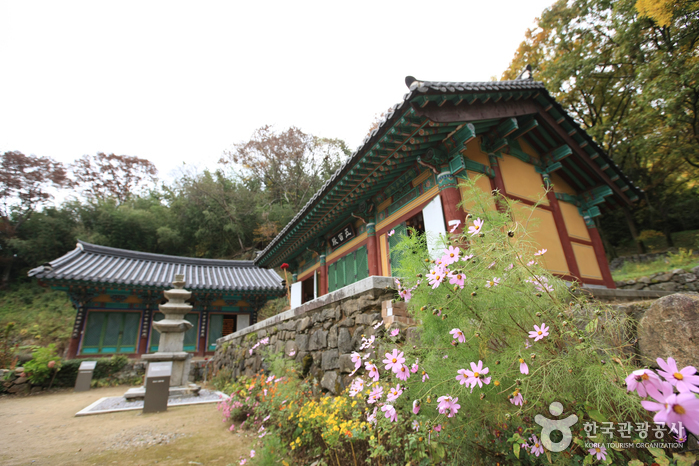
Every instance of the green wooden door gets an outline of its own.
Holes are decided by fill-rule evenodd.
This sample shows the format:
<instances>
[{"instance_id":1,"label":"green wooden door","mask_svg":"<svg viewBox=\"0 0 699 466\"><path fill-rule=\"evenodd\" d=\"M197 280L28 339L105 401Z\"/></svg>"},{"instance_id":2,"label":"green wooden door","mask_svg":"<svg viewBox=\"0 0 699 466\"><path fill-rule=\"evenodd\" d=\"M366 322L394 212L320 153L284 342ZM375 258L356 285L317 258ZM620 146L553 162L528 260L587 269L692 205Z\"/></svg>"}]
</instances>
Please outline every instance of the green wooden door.
<instances>
[{"instance_id":1,"label":"green wooden door","mask_svg":"<svg viewBox=\"0 0 699 466\"><path fill-rule=\"evenodd\" d=\"M138 339L141 316L141 312L125 312L89 311L81 350L81 354L102 354L133 353L137 352Z\"/></svg>"},{"instance_id":2,"label":"green wooden door","mask_svg":"<svg viewBox=\"0 0 699 466\"><path fill-rule=\"evenodd\" d=\"M392 229L396 232L388 238L389 248L389 254L392 276L397 276L396 272L400 264L402 254L400 254L396 251L394 251L395 246L400 242L407 233L407 228L405 223L401 223Z\"/></svg>"},{"instance_id":3,"label":"green wooden door","mask_svg":"<svg viewBox=\"0 0 699 466\"><path fill-rule=\"evenodd\" d=\"M367 247L364 246L355 251L355 262L356 274L355 281L359 281L364 279L369 276Z\"/></svg>"}]
</instances>

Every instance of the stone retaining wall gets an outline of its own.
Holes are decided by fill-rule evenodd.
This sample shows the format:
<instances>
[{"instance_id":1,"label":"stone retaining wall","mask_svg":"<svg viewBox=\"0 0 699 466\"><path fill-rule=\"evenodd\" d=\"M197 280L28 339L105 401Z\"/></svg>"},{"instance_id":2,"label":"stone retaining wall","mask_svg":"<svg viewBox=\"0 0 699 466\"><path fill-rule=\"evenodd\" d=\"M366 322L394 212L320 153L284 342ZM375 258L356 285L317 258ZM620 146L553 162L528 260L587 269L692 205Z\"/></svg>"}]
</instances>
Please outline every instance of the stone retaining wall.
<instances>
[{"instance_id":1,"label":"stone retaining wall","mask_svg":"<svg viewBox=\"0 0 699 466\"><path fill-rule=\"evenodd\" d=\"M349 354L359 348L363 335L368 337L374 334L374 324L382 320L381 309L382 302L394 298L393 279L389 277L372 276L295 308L219 339L213 362L214 374L224 368L231 371L234 378L244 375L252 376L264 366L264 359L261 354L262 346L270 347L275 352L284 351L287 355L292 354L306 373L312 374L320 383L322 387L334 394L338 393L348 385L350 379L345 375L355 370ZM404 323L395 322L393 326L408 327Z\"/></svg>"},{"instance_id":2,"label":"stone retaining wall","mask_svg":"<svg viewBox=\"0 0 699 466\"><path fill-rule=\"evenodd\" d=\"M621 289L640 290L658 290L671 292L682 291L699 291L699 265L689 270L679 269L675 269L669 272L658 273L647 277L615 282L617 287Z\"/></svg>"}]
</instances>

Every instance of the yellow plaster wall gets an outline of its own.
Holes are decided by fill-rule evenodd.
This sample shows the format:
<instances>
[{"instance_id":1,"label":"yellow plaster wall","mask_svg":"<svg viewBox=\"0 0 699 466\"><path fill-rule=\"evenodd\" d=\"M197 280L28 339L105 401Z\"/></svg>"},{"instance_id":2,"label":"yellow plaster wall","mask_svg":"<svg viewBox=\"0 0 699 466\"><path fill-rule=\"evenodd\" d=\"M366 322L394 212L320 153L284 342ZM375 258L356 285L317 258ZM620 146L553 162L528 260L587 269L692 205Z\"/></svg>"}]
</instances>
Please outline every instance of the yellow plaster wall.
<instances>
[{"instance_id":1,"label":"yellow plaster wall","mask_svg":"<svg viewBox=\"0 0 699 466\"><path fill-rule=\"evenodd\" d=\"M522 161L515 157L508 154L504 154L499 161L500 170L502 174L505 187L507 193L536 202L542 200L542 205L548 205L548 201L545 196L545 191L543 187L543 182L540 174L536 172L534 166Z\"/></svg>"},{"instance_id":2,"label":"yellow plaster wall","mask_svg":"<svg viewBox=\"0 0 699 466\"><path fill-rule=\"evenodd\" d=\"M528 236L526 239L532 242L537 249L547 249L547 252L542 256L537 256L537 261L543 265L546 269L552 272L562 274L569 274L567 263L561 242L556 227L554 218L552 212L543 209L537 208L532 211L531 208L520 203L512 203L512 212L517 223L523 227ZM521 238L520 234L516 238Z\"/></svg>"},{"instance_id":3,"label":"yellow plaster wall","mask_svg":"<svg viewBox=\"0 0 699 466\"><path fill-rule=\"evenodd\" d=\"M386 240L387 236L386 234L382 234L379 239L381 259L382 272L383 276L390 276L388 268L388 258Z\"/></svg>"},{"instance_id":4,"label":"yellow plaster wall","mask_svg":"<svg viewBox=\"0 0 699 466\"><path fill-rule=\"evenodd\" d=\"M551 183L552 181L553 187L555 192L568 193L566 194L577 195L576 190L569 185L555 172L550 174Z\"/></svg>"},{"instance_id":5,"label":"yellow plaster wall","mask_svg":"<svg viewBox=\"0 0 699 466\"><path fill-rule=\"evenodd\" d=\"M495 201L491 194L491 186L489 178L485 175L475 172L467 171L468 178L471 180L476 180L475 183L476 187L485 193L487 192L491 200L488 205L491 210L495 210ZM475 209L477 204L474 197L469 195L470 191L469 187L461 186L460 189L461 197L464 202L463 208L466 212L470 212Z\"/></svg>"},{"instance_id":6,"label":"yellow plaster wall","mask_svg":"<svg viewBox=\"0 0 699 466\"><path fill-rule=\"evenodd\" d=\"M518 141L522 150L523 151L530 156L537 159L538 160L540 160L539 154L523 139L519 138Z\"/></svg>"},{"instance_id":7,"label":"yellow plaster wall","mask_svg":"<svg viewBox=\"0 0 699 466\"><path fill-rule=\"evenodd\" d=\"M590 241L589 233L586 225L576 206L567 202L559 201L560 208L569 237Z\"/></svg>"},{"instance_id":8,"label":"yellow plaster wall","mask_svg":"<svg viewBox=\"0 0 699 466\"><path fill-rule=\"evenodd\" d=\"M466 150L461 153L471 160L482 164L489 167L490 163L487 154L481 151L481 142L482 137L478 137L468 143L466 147Z\"/></svg>"},{"instance_id":9,"label":"yellow plaster wall","mask_svg":"<svg viewBox=\"0 0 699 466\"><path fill-rule=\"evenodd\" d=\"M593 247L577 243L572 243L575 258L583 278L588 278L601 280L603 279Z\"/></svg>"},{"instance_id":10,"label":"yellow plaster wall","mask_svg":"<svg viewBox=\"0 0 699 466\"><path fill-rule=\"evenodd\" d=\"M439 192L438 187L436 186L430 189L417 198L410 202L394 213L376 225L376 230L380 230L392 224L400 217L406 213L436 196Z\"/></svg>"}]
</instances>

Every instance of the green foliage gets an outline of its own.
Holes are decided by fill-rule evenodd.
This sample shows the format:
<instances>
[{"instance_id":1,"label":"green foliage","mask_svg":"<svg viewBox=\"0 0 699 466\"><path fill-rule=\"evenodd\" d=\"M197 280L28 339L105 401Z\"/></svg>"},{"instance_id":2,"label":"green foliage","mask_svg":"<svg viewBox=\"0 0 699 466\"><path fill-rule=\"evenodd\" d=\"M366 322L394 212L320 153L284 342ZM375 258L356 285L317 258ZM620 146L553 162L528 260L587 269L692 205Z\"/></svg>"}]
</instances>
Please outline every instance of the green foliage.
<instances>
[{"instance_id":1,"label":"green foliage","mask_svg":"<svg viewBox=\"0 0 699 466\"><path fill-rule=\"evenodd\" d=\"M93 374L93 382L102 381L102 385L110 385L109 381L113 380L113 376L124 368L128 363L128 357L121 355L116 355L110 358L102 358L96 359L96 365ZM85 359L64 360L61 370L56 376L54 382L54 386L61 387L74 387L80 365Z\"/></svg>"},{"instance_id":2,"label":"green foliage","mask_svg":"<svg viewBox=\"0 0 699 466\"><path fill-rule=\"evenodd\" d=\"M10 322L5 325L4 330L0 331L0 368L7 368L14 369L17 359L16 355L19 344L19 342L16 336L15 327L15 322Z\"/></svg>"},{"instance_id":3,"label":"green foliage","mask_svg":"<svg viewBox=\"0 0 699 466\"><path fill-rule=\"evenodd\" d=\"M615 281L627 280L651 275L662 272L668 272L676 268L690 269L699 264L699 256L695 255L692 250L682 248L676 253L669 252L666 258L661 258L651 262L641 263L626 262L617 270L612 274Z\"/></svg>"},{"instance_id":4,"label":"green foliage","mask_svg":"<svg viewBox=\"0 0 699 466\"><path fill-rule=\"evenodd\" d=\"M46 347L35 348L32 353L32 359L24 364L25 373L28 374L29 379L32 384L43 386L50 382L52 375L61 370L62 358L56 353L56 345L50 344Z\"/></svg>"}]
</instances>

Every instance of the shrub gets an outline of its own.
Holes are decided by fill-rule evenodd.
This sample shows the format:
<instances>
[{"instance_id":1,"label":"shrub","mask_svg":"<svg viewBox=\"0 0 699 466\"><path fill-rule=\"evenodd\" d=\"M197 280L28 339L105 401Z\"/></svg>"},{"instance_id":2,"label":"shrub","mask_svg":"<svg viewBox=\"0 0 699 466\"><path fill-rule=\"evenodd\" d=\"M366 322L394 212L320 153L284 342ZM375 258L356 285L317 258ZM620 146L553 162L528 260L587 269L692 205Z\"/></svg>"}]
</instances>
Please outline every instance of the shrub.
<instances>
[{"instance_id":1,"label":"shrub","mask_svg":"<svg viewBox=\"0 0 699 466\"><path fill-rule=\"evenodd\" d=\"M93 380L96 381L102 379L108 380L125 367L128 362L128 357L120 355L116 355L110 358L100 358L96 360L96 365L93 374ZM84 359L64 360L61 371L55 377L54 385L58 387L74 387L78 373L80 364L86 360Z\"/></svg>"},{"instance_id":2,"label":"shrub","mask_svg":"<svg viewBox=\"0 0 699 466\"><path fill-rule=\"evenodd\" d=\"M29 381L34 385L44 386L50 383L51 378L61 369L62 358L57 354L55 344L51 344L47 347L36 348L32 352L32 359L24 364L25 373L28 374Z\"/></svg>"}]
</instances>

